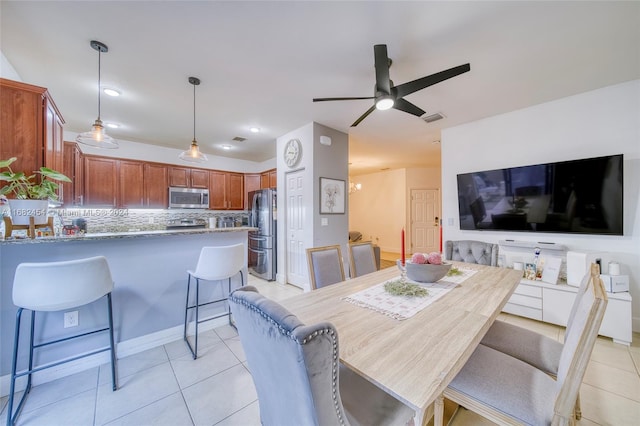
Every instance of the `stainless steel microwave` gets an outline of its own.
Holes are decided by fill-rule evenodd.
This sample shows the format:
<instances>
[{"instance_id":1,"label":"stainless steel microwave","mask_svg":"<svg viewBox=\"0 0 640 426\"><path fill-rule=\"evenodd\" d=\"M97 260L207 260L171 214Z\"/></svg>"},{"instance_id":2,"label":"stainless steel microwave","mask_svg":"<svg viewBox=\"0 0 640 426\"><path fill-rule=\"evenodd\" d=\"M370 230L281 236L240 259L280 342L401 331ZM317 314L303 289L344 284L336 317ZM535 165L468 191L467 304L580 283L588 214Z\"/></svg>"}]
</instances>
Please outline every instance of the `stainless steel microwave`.
<instances>
[{"instance_id":1,"label":"stainless steel microwave","mask_svg":"<svg viewBox=\"0 0 640 426\"><path fill-rule=\"evenodd\" d=\"M209 209L209 189L176 187L169 187L169 208L198 208Z\"/></svg>"}]
</instances>

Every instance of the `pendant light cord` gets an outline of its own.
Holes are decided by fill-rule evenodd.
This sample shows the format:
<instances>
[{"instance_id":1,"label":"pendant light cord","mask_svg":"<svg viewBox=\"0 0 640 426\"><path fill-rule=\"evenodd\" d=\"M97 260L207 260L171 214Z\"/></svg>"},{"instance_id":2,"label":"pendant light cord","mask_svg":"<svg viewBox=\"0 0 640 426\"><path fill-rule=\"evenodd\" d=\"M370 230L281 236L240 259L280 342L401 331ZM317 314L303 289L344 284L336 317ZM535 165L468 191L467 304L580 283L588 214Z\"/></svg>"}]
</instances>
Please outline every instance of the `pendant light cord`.
<instances>
[{"instance_id":1,"label":"pendant light cord","mask_svg":"<svg viewBox=\"0 0 640 426\"><path fill-rule=\"evenodd\" d=\"M193 137L193 141L196 141L196 93L196 84L193 84L193 92L194 90L193 97L193 112L194 110L193 117L193 129L194 129L193 133L194 133Z\"/></svg>"},{"instance_id":2,"label":"pendant light cord","mask_svg":"<svg viewBox=\"0 0 640 426\"><path fill-rule=\"evenodd\" d=\"M98 64L98 120L100 120L101 110L101 96L100 92L101 88L101 48L98 48L99 57Z\"/></svg>"}]
</instances>

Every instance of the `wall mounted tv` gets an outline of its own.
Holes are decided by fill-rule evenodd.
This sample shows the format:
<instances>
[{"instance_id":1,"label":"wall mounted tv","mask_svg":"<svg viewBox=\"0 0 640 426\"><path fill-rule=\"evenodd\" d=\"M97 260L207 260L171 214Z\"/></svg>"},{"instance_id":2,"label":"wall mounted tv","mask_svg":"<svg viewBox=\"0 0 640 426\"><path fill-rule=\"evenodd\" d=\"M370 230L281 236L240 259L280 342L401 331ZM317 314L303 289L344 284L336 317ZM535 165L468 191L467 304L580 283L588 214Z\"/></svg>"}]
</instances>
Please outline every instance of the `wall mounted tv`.
<instances>
[{"instance_id":1,"label":"wall mounted tv","mask_svg":"<svg viewBox=\"0 0 640 426\"><path fill-rule=\"evenodd\" d=\"M608 156L475 172L457 175L460 225L461 230L488 230L623 235L623 154Z\"/></svg>"}]
</instances>

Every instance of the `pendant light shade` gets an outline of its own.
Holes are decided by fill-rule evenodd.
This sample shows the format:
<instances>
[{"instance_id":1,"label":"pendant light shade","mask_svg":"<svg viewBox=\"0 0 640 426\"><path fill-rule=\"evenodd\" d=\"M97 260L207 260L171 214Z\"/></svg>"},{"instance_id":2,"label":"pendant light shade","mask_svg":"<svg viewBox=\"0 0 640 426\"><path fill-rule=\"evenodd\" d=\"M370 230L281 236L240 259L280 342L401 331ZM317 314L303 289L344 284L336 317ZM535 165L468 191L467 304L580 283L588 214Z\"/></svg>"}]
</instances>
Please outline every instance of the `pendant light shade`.
<instances>
[{"instance_id":1,"label":"pendant light shade","mask_svg":"<svg viewBox=\"0 0 640 426\"><path fill-rule=\"evenodd\" d=\"M108 47L104 44L98 41L92 40L89 45L98 52L98 116L93 125L90 131L82 133L76 137L76 141L82 144L105 149L114 149L118 148L118 142L107 134L100 118L101 100L100 91L101 93L101 54L108 52Z\"/></svg>"},{"instance_id":2,"label":"pendant light shade","mask_svg":"<svg viewBox=\"0 0 640 426\"><path fill-rule=\"evenodd\" d=\"M194 111L193 118L193 139L190 148L179 155L179 157L181 160L193 163L201 163L209 160L204 154L200 152L196 139L196 114L195 91L195 87L200 84L200 80L195 77L189 77L188 79L189 83L193 85L193 107Z\"/></svg>"}]
</instances>

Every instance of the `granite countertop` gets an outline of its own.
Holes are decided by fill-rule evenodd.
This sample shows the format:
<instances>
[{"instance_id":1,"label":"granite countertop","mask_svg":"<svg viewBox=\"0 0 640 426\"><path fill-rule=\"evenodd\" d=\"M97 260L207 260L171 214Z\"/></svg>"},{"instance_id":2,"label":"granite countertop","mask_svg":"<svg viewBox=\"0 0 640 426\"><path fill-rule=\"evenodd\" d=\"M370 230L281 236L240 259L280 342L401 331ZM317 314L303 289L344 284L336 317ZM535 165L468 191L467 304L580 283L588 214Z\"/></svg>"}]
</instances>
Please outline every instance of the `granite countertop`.
<instances>
[{"instance_id":1,"label":"granite countertop","mask_svg":"<svg viewBox=\"0 0 640 426\"><path fill-rule=\"evenodd\" d=\"M219 228L174 229L168 230L152 230L124 232L102 233L91 233L74 236L41 237L33 239L29 238L13 238L0 240L0 244L24 244L53 243L90 240L92 241L110 239L135 238L140 238L156 236L187 235L231 232L250 231L254 231L259 228L244 226L239 227Z\"/></svg>"}]
</instances>

